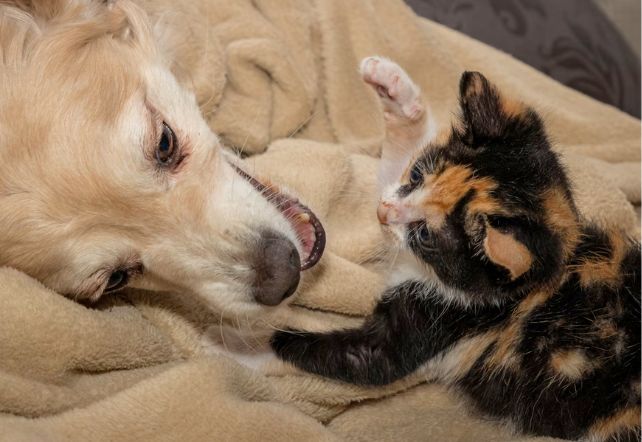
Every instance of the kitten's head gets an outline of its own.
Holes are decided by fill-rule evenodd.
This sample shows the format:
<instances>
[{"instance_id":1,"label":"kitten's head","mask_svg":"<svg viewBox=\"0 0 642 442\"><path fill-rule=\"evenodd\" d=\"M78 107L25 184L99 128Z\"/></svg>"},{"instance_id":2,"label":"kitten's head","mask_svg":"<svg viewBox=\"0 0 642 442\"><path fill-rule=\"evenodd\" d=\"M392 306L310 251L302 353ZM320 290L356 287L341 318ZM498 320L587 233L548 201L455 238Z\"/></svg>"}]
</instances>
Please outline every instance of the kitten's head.
<instances>
[{"instance_id":1,"label":"kitten's head","mask_svg":"<svg viewBox=\"0 0 642 442\"><path fill-rule=\"evenodd\" d=\"M388 226L414 254L431 267L443 284L463 291L469 300L492 301L518 297L535 288L556 281L577 241L577 215L563 168L548 142L541 119L532 109L502 96L482 74L467 71L462 76L460 84L461 116L453 128L414 154L399 181L385 188L378 212L380 221ZM383 164L383 168L395 165Z\"/></svg>"}]
</instances>

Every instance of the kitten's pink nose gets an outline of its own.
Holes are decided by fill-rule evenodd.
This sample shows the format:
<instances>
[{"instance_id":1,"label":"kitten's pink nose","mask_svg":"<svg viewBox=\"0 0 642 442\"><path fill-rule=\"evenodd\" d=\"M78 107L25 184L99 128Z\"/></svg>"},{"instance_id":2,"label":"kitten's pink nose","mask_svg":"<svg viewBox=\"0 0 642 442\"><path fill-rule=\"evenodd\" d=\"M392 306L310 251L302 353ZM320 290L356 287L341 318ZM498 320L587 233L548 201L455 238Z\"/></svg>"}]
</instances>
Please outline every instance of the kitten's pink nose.
<instances>
[{"instance_id":1,"label":"kitten's pink nose","mask_svg":"<svg viewBox=\"0 0 642 442\"><path fill-rule=\"evenodd\" d=\"M407 224L422 219L422 215L419 210L411 206L394 201L388 201L384 200L379 203L377 210L377 217L381 225L402 224Z\"/></svg>"}]
</instances>

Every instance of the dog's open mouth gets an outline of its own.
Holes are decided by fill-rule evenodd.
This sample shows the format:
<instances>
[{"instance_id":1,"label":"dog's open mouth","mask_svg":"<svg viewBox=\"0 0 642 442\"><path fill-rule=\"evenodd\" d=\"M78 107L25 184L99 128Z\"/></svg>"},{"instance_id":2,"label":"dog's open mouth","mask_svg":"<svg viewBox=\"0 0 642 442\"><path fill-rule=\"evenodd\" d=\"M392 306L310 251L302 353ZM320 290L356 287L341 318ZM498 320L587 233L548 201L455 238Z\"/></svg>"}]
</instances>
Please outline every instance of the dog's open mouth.
<instances>
[{"instance_id":1,"label":"dog's open mouth","mask_svg":"<svg viewBox=\"0 0 642 442\"><path fill-rule=\"evenodd\" d=\"M326 241L324 228L316 216L310 209L295 198L289 196L281 192L274 186L269 186L262 183L237 166L232 164L236 171L245 179L276 207L279 209L295 231L300 242L303 254L301 257L301 269L302 271L312 267L319 261L323 253Z\"/></svg>"}]
</instances>

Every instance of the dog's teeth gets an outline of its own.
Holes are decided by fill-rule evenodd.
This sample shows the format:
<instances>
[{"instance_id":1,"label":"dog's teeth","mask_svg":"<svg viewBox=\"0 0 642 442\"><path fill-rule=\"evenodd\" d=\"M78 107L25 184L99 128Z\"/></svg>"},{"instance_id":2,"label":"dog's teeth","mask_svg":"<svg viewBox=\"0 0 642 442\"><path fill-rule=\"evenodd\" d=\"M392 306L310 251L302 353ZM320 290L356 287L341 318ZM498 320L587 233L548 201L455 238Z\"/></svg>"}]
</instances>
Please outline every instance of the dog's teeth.
<instances>
[{"instance_id":1,"label":"dog's teeth","mask_svg":"<svg viewBox=\"0 0 642 442\"><path fill-rule=\"evenodd\" d=\"M304 212L297 215L297 219L301 222L305 223L309 223L310 221L310 216L309 214Z\"/></svg>"}]
</instances>

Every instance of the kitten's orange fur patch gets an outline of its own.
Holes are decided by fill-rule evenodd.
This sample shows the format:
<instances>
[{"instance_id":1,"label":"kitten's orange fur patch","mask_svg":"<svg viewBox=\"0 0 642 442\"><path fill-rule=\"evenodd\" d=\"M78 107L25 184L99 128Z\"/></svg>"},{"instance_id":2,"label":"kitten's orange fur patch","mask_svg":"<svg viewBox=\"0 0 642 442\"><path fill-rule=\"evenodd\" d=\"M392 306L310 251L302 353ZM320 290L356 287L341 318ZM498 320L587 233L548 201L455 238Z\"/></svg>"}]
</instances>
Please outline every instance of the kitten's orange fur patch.
<instances>
[{"instance_id":1,"label":"kitten's orange fur patch","mask_svg":"<svg viewBox=\"0 0 642 442\"><path fill-rule=\"evenodd\" d=\"M565 195L562 189L558 188L553 188L546 192L543 199L543 204L547 225L551 230L559 235L562 240L564 259L570 257L580 239L578 218L573 208L572 204Z\"/></svg>"},{"instance_id":2,"label":"kitten's orange fur patch","mask_svg":"<svg viewBox=\"0 0 642 442\"><path fill-rule=\"evenodd\" d=\"M592 363L587 358L584 352L579 349L574 349L570 350L563 350L555 352L551 355L550 362L550 366L555 373L572 380L579 380L587 373L591 371L594 367Z\"/></svg>"},{"instance_id":3,"label":"kitten's orange fur patch","mask_svg":"<svg viewBox=\"0 0 642 442\"><path fill-rule=\"evenodd\" d=\"M510 117L520 117L524 115L528 109L522 102L513 99L501 98L501 108L503 113Z\"/></svg>"},{"instance_id":4,"label":"kitten's orange fur patch","mask_svg":"<svg viewBox=\"0 0 642 442\"><path fill-rule=\"evenodd\" d=\"M577 269L580 279L580 283L586 287L596 284L606 284L615 286L620 283L622 276L620 271L620 267L627 250L626 240L622 236L615 233L610 233L609 238L612 252L611 257L607 258L586 259Z\"/></svg>"},{"instance_id":5,"label":"kitten's orange fur patch","mask_svg":"<svg viewBox=\"0 0 642 442\"><path fill-rule=\"evenodd\" d=\"M627 430L638 428L640 427L640 418L641 410L640 406L635 406L618 411L618 412L613 415L598 421L590 427L588 434L591 440L616 440L617 435Z\"/></svg>"},{"instance_id":6,"label":"kitten's orange fur patch","mask_svg":"<svg viewBox=\"0 0 642 442\"><path fill-rule=\"evenodd\" d=\"M422 202L427 220L432 227L440 228L445 219L452 211L457 203L471 190L475 190L475 195L468 207L478 211L485 208L488 212L497 207L488 193L498 186L493 180L487 177L481 178L474 178L472 169L464 166L457 165L446 168L439 176L431 175L426 178L424 185L428 192Z\"/></svg>"},{"instance_id":7,"label":"kitten's orange fur patch","mask_svg":"<svg viewBox=\"0 0 642 442\"><path fill-rule=\"evenodd\" d=\"M488 360L489 367L514 367L517 362L515 348L519 343L521 339L521 331L530 314L534 309L543 304L552 296L552 293L547 291L538 291L530 294L518 305L514 312L508 325L500 332L495 349L495 350Z\"/></svg>"},{"instance_id":8,"label":"kitten's orange fur patch","mask_svg":"<svg viewBox=\"0 0 642 442\"><path fill-rule=\"evenodd\" d=\"M486 236L483 243L485 252L488 258L495 263L509 270L512 280L514 280L529 270L533 262L533 257L527 247L515 239L513 235L501 232L491 226L487 226L486 231Z\"/></svg>"}]
</instances>

